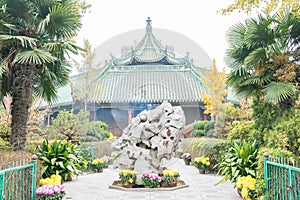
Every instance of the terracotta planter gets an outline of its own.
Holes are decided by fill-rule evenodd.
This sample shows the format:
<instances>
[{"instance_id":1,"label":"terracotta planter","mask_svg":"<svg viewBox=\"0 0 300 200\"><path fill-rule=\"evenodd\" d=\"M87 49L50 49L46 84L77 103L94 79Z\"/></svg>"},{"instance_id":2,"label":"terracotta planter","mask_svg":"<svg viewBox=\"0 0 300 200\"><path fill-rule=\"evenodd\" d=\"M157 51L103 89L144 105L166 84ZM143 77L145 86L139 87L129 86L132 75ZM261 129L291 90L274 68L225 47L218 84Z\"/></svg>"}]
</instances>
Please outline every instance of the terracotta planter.
<instances>
[{"instance_id":1,"label":"terracotta planter","mask_svg":"<svg viewBox=\"0 0 300 200\"><path fill-rule=\"evenodd\" d=\"M68 175L65 181L72 181L72 176L70 175Z\"/></svg>"},{"instance_id":2,"label":"terracotta planter","mask_svg":"<svg viewBox=\"0 0 300 200\"><path fill-rule=\"evenodd\" d=\"M169 183L163 182L161 186L164 187L176 187L177 185L177 183Z\"/></svg>"},{"instance_id":3,"label":"terracotta planter","mask_svg":"<svg viewBox=\"0 0 300 200\"><path fill-rule=\"evenodd\" d=\"M103 168L101 168L97 169L98 174L99 173L102 173L103 172Z\"/></svg>"},{"instance_id":4,"label":"terracotta planter","mask_svg":"<svg viewBox=\"0 0 300 200\"><path fill-rule=\"evenodd\" d=\"M199 174L205 174L205 169L199 169Z\"/></svg>"},{"instance_id":5,"label":"terracotta planter","mask_svg":"<svg viewBox=\"0 0 300 200\"><path fill-rule=\"evenodd\" d=\"M185 165L190 165L190 161L185 161Z\"/></svg>"}]
</instances>

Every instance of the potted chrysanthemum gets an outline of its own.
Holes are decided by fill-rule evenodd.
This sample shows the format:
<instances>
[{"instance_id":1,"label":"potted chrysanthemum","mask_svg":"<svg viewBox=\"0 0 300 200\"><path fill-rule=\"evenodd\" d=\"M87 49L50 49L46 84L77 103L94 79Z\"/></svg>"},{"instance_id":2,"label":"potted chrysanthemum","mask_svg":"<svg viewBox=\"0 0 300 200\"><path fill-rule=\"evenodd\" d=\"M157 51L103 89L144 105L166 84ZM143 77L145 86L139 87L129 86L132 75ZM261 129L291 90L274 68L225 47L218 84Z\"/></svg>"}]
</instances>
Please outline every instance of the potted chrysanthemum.
<instances>
[{"instance_id":1,"label":"potted chrysanthemum","mask_svg":"<svg viewBox=\"0 0 300 200\"><path fill-rule=\"evenodd\" d=\"M147 173L143 174L142 178L142 182L145 187L149 187L152 188L157 187L159 186L161 181L161 177L158 176L160 175L153 173Z\"/></svg>"},{"instance_id":2,"label":"potted chrysanthemum","mask_svg":"<svg viewBox=\"0 0 300 200\"><path fill-rule=\"evenodd\" d=\"M36 191L37 200L62 200L62 198L66 195L65 190L65 189L64 185L44 185L42 186L37 188Z\"/></svg>"},{"instance_id":3,"label":"potted chrysanthemum","mask_svg":"<svg viewBox=\"0 0 300 200\"><path fill-rule=\"evenodd\" d=\"M176 186L180 176L179 171L176 169L170 168L166 168L168 169L163 170L163 184L161 185L165 186L166 185L168 187L174 187Z\"/></svg>"},{"instance_id":4,"label":"potted chrysanthemum","mask_svg":"<svg viewBox=\"0 0 300 200\"><path fill-rule=\"evenodd\" d=\"M244 199L250 199L248 200L256 199L257 197L257 195L255 191L256 179L249 175L247 176L243 176L239 178L238 179L236 184L238 191L239 195Z\"/></svg>"},{"instance_id":5,"label":"potted chrysanthemum","mask_svg":"<svg viewBox=\"0 0 300 200\"><path fill-rule=\"evenodd\" d=\"M191 154L189 153L184 153L182 156L182 158L184 161L186 165L190 165L191 159Z\"/></svg>"},{"instance_id":6,"label":"potted chrysanthemum","mask_svg":"<svg viewBox=\"0 0 300 200\"><path fill-rule=\"evenodd\" d=\"M94 159L92 162L92 165L95 171L100 173L103 172L103 168L105 167L106 163L106 161L102 158L98 159Z\"/></svg>"},{"instance_id":7,"label":"potted chrysanthemum","mask_svg":"<svg viewBox=\"0 0 300 200\"><path fill-rule=\"evenodd\" d=\"M62 185L61 184L62 179L60 175L56 174L51 175L51 176L44 179L40 179L39 183L40 187L37 188L36 191L37 200L60 200L66 195L64 186Z\"/></svg>"},{"instance_id":8,"label":"potted chrysanthemum","mask_svg":"<svg viewBox=\"0 0 300 200\"><path fill-rule=\"evenodd\" d=\"M137 172L130 170L120 170L118 173L123 187L131 187L135 184L137 173Z\"/></svg>"},{"instance_id":9,"label":"potted chrysanthemum","mask_svg":"<svg viewBox=\"0 0 300 200\"><path fill-rule=\"evenodd\" d=\"M176 150L177 156L180 158L182 158L183 153L183 149L180 148Z\"/></svg>"},{"instance_id":10,"label":"potted chrysanthemum","mask_svg":"<svg viewBox=\"0 0 300 200\"><path fill-rule=\"evenodd\" d=\"M210 165L209 158L207 157L203 157L204 156L200 157L196 157L194 160L194 164L196 168L198 168L200 174L205 174L205 172L206 168Z\"/></svg>"}]
</instances>

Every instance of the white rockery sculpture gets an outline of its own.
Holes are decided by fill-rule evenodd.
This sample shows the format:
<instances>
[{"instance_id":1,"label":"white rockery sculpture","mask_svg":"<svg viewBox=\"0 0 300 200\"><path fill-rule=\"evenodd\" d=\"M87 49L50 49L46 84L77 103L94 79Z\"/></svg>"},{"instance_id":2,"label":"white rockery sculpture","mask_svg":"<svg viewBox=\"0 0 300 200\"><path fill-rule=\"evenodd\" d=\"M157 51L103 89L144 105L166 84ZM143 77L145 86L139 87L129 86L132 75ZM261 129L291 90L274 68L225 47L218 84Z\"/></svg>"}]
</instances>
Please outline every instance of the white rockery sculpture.
<instances>
[{"instance_id":1,"label":"white rockery sculpture","mask_svg":"<svg viewBox=\"0 0 300 200\"><path fill-rule=\"evenodd\" d=\"M136 183L142 185L141 178L144 173L162 173L161 161L163 158L170 159L174 156L179 144L179 138L185 126L185 116L181 107L179 106L172 107L171 103L164 102L155 109L147 111L143 111L136 117L132 119L130 124L123 130L123 135L112 144L112 148L121 152L114 162L114 168L129 169L138 172Z\"/></svg>"}]
</instances>

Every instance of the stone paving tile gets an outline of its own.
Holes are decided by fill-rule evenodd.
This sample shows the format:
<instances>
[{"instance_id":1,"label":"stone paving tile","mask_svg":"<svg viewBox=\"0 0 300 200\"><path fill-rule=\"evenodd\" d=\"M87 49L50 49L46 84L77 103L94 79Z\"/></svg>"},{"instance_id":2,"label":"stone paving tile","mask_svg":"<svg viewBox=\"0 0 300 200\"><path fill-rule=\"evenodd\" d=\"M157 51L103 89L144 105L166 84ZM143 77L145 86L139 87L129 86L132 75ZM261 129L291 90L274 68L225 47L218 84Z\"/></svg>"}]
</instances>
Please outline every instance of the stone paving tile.
<instances>
[{"instance_id":1,"label":"stone paving tile","mask_svg":"<svg viewBox=\"0 0 300 200\"><path fill-rule=\"evenodd\" d=\"M108 188L113 182L113 181L118 179L118 175L117 170L111 168L105 169L103 173L96 173L79 176L72 181L64 183L66 189L67 197L71 200L136 200L208 200L241 200L232 184L228 182L214 186L222 177L211 174L200 174L196 168L192 166L185 166L183 161L177 158L170 161L163 161L165 166L179 169L181 175L180 179L190 186L189 187L172 191L143 192L123 191Z\"/></svg>"}]
</instances>

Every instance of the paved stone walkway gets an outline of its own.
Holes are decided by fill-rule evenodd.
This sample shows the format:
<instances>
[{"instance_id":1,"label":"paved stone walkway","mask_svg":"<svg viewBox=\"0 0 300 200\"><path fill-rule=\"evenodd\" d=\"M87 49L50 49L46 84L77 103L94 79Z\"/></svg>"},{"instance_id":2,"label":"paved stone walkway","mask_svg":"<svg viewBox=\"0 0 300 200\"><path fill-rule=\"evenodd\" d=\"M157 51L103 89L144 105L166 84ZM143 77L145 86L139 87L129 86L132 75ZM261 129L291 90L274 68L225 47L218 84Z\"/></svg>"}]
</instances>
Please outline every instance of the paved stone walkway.
<instances>
[{"instance_id":1,"label":"paved stone walkway","mask_svg":"<svg viewBox=\"0 0 300 200\"><path fill-rule=\"evenodd\" d=\"M214 186L215 183L219 181L221 177L214 174L199 174L198 170L193 166L186 166L182 160L177 158L165 162L163 166L179 169L180 175L181 175L180 179L190 186L189 187L172 191L140 192L122 191L114 189L109 189L109 185L111 185L114 180L118 180L118 175L117 170L111 168L105 169L103 173L97 173L79 176L73 179L73 181L64 183L67 195L65 199L80 200L241 200L232 184L228 182Z\"/></svg>"}]
</instances>

